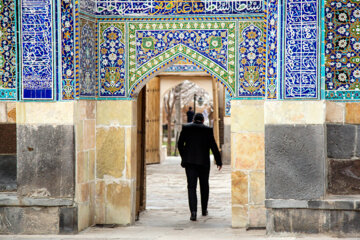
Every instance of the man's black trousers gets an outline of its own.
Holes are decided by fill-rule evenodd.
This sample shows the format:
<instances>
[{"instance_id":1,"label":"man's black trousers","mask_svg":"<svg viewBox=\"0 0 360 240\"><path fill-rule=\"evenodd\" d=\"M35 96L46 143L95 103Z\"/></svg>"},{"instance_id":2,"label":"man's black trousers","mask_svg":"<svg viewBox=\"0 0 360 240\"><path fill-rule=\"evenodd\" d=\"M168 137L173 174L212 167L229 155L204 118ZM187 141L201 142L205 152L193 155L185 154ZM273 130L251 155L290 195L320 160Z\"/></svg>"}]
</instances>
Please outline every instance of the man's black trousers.
<instances>
[{"instance_id":1,"label":"man's black trousers","mask_svg":"<svg viewBox=\"0 0 360 240\"><path fill-rule=\"evenodd\" d=\"M188 193L189 207L191 212L197 212L197 194L196 196L197 181L199 178L200 186L201 200L202 210L203 212L207 210L208 201L209 197L209 182L208 184L209 178L210 166L192 165L188 165L185 167L188 185Z\"/></svg>"}]
</instances>

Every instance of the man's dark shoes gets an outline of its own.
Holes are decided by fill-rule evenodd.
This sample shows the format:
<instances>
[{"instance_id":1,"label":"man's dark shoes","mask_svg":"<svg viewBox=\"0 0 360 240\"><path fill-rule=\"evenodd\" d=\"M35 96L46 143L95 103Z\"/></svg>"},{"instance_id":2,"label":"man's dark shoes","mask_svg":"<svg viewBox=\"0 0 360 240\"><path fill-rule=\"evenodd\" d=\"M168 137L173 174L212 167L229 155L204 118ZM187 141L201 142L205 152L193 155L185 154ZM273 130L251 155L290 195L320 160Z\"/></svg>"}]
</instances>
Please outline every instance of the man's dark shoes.
<instances>
[{"instance_id":1,"label":"man's dark shoes","mask_svg":"<svg viewBox=\"0 0 360 240\"><path fill-rule=\"evenodd\" d=\"M190 220L192 221L196 221L196 212L191 212L191 215Z\"/></svg>"},{"instance_id":2,"label":"man's dark shoes","mask_svg":"<svg viewBox=\"0 0 360 240\"><path fill-rule=\"evenodd\" d=\"M204 211L202 211L202 216L207 216L208 215L208 211L206 210Z\"/></svg>"}]
</instances>

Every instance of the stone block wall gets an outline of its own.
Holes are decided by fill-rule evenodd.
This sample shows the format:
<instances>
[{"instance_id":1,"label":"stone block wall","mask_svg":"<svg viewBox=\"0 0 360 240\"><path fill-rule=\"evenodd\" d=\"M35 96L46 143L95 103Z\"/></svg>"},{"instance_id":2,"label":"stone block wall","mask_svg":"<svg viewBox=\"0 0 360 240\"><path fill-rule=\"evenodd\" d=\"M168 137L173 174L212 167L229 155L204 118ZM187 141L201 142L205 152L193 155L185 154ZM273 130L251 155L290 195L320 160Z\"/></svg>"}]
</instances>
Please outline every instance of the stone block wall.
<instances>
[{"instance_id":1,"label":"stone block wall","mask_svg":"<svg viewBox=\"0 0 360 240\"><path fill-rule=\"evenodd\" d=\"M126 225L134 223L135 219L136 189L136 101L104 101L97 101L96 112L96 223L107 224L117 224Z\"/></svg>"},{"instance_id":2,"label":"stone block wall","mask_svg":"<svg viewBox=\"0 0 360 240\"><path fill-rule=\"evenodd\" d=\"M329 194L338 195L353 195L360 194L360 125L360 103L331 102L329 100L326 104L327 108L326 116L327 136L327 147L328 187L327 189Z\"/></svg>"},{"instance_id":3,"label":"stone block wall","mask_svg":"<svg viewBox=\"0 0 360 240\"><path fill-rule=\"evenodd\" d=\"M17 163L16 170L17 192L0 193L0 234L44 234L77 233L77 208L74 204L75 186L75 149L74 116L74 102L19 102L7 106L7 121L16 122L16 128L12 133L16 137L12 144L2 144L2 147L16 145L12 148L17 150Z\"/></svg>"},{"instance_id":4,"label":"stone block wall","mask_svg":"<svg viewBox=\"0 0 360 240\"><path fill-rule=\"evenodd\" d=\"M231 160L232 172L231 176L232 180L232 227L265 227L266 217L264 204L265 194L265 183L264 174L265 168L264 147L264 101L246 101L232 100L231 127Z\"/></svg>"},{"instance_id":5,"label":"stone block wall","mask_svg":"<svg viewBox=\"0 0 360 240\"><path fill-rule=\"evenodd\" d=\"M326 180L325 173L325 128L324 124L325 120L325 101L270 101L265 103L265 148L266 164L266 199L317 199L323 197L325 193Z\"/></svg>"},{"instance_id":6,"label":"stone block wall","mask_svg":"<svg viewBox=\"0 0 360 240\"><path fill-rule=\"evenodd\" d=\"M5 191L16 191L17 186L16 181L16 167L17 163L16 152L16 103L8 102L0 102L0 136L2 140L0 146L0 192Z\"/></svg>"},{"instance_id":7,"label":"stone block wall","mask_svg":"<svg viewBox=\"0 0 360 240\"><path fill-rule=\"evenodd\" d=\"M74 111L76 139L76 191L75 198L78 208L78 230L80 231L95 224L95 211L96 207L95 200L95 191L96 187L95 180L95 157L96 153L95 149L96 143L96 101L84 100L80 100L75 103Z\"/></svg>"},{"instance_id":8,"label":"stone block wall","mask_svg":"<svg viewBox=\"0 0 360 240\"><path fill-rule=\"evenodd\" d=\"M70 102L43 103L33 102L18 102L16 107L17 115L17 153L17 170L18 196L23 197L46 198L66 198L73 199L74 195L75 147L74 130L73 119L74 103Z\"/></svg>"},{"instance_id":9,"label":"stone block wall","mask_svg":"<svg viewBox=\"0 0 360 240\"><path fill-rule=\"evenodd\" d=\"M231 165L231 117L225 116L224 119L224 143L221 147L222 152L221 150L223 164L229 165L230 163Z\"/></svg>"}]
</instances>

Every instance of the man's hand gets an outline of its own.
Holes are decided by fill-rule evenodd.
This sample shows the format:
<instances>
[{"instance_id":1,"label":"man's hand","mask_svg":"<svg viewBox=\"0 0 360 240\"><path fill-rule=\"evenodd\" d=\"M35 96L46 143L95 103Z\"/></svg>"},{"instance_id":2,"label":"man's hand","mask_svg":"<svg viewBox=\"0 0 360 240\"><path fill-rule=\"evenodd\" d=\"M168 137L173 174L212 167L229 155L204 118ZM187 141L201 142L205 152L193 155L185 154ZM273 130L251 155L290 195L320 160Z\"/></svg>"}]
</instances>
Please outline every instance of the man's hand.
<instances>
[{"instance_id":1,"label":"man's hand","mask_svg":"<svg viewBox=\"0 0 360 240\"><path fill-rule=\"evenodd\" d=\"M218 165L217 166L218 170L220 171L222 168L222 166Z\"/></svg>"}]
</instances>

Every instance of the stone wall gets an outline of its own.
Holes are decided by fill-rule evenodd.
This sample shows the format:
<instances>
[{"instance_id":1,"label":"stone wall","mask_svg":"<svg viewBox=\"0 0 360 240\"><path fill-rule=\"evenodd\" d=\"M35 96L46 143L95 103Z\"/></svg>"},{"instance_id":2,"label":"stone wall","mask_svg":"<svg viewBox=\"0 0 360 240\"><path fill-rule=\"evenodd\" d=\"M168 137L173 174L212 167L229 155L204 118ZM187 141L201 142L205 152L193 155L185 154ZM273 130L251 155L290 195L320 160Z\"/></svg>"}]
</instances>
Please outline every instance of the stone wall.
<instances>
[{"instance_id":1,"label":"stone wall","mask_svg":"<svg viewBox=\"0 0 360 240\"><path fill-rule=\"evenodd\" d=\"M266 217L264 203L265 196L264 163L264 101L246 101L232 100L231 125L231 146L232 186L232 227L265 227Z\"/></svg>"},{"instance_id":2,"label":"stone wall","mask_svg":"<svg viewBox=\"0 0 360 240\"><path fill-rule=\"evenodd\" d=\"M22 196L40 198L68 198L73 199L74 195L75 148L74 129L73 121L74 103L72 102L41 103L37 102L18 102L16 107L17 115L17 160L17 171L18 195Z\"/></svg>"},{"instance_id":3,"label":"stone wall","mask_svg":"<svg viewBox=\"0 0 360 240\"><path fill-rule=\"evenodd\" d=\"M330 101L326 103L327 109L326 119L327 125L327 146L328 184L328 193L336 195L351 195L360 194L360 137L359 139L360 131L360 103L330 102Z\"/></svg>"},{"instance_id":4,"label":"stone wall","mask_svg":"<svg viewBox=\"0 0 360 240\"><path fill-rule=\"evenodd\" d=\"M103 101L97 101L96 124L96 223L107 224L117 224L126 225L134 223L135 219L136 189L136 101Z\"/></svg>"},{"instance_id":5,"label":"stone wall","mask_svg":"<svg viewBox=\"0 0 360 240\"><path fill-rule=\"evenodd\" d=\"M11 131L15 138L11 146L15 143L12 148L17 150L17 173L15 181L17 181L17 192L0 193L0 234L44 234L77 233L77 209L74 205L75 181L75 154L74 121L74 102L42 102L17 102L15 111L15 104L8 104L7 119L14 125L16 115L16 123L17 131ZM10 145L2 144L1 148ZM8 135L10 141L12 135Z\"/></svg>"},{"instance_id":6,"label":"stone wall","mask_svg":"<svg viewBox=\"0 0 360 240\"><path fill-rule=\"evenodd\" d=\"M17 187L16 182L16 167L17 163L16 152L16 103L6 102L0 102L0 136L2 140L0 146L0 191L15 191Z\"/></svg>"},{"instance_id":7,"label":"stone wall","mask_svg":"<svg viewBox=\"0 0 360 240\"><path fill-rule=\"evenodd\" d=\"M95 224L95 211L96 207L95 200L95 159L96 151L95 153L96 139L96 102L88 100L80 100L75 103L74 116L75 114L76 150L76 188L75 200L78 206L78 230L81 231L87 227Z\"/></svg>"},{"instance_id":8,"label":"stone wall","mask_svg":"<svg viewBox=\"0 0 360 240\"><path fill-rule=\"evenodd\" d=\"M324 124L325 120L325 101L270 101L265 103L265 135L266 177L266 199L315 199L323 197L325 194L326 179L325 174L325 128Z\"/></svg>"}]
</instances>

